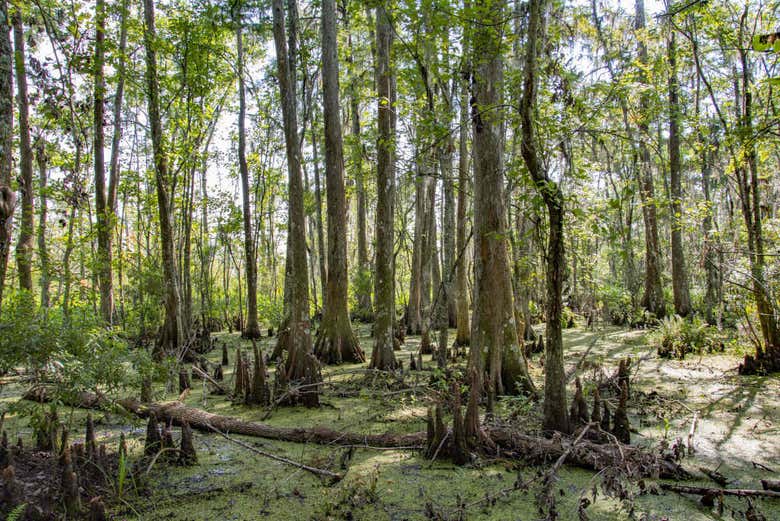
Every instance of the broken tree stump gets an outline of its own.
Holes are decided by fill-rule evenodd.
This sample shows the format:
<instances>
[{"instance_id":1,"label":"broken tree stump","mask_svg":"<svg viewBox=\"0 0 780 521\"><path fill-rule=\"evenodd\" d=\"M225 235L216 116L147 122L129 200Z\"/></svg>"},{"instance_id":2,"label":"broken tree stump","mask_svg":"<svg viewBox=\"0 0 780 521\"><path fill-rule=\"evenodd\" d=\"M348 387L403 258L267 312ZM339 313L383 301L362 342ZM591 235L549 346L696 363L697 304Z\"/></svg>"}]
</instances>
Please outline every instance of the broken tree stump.
<instances>
[{"instance_id":1,"label":"broken tree stump","mask_svg":"<svg viewBox=\"0 0 780 521\"><path fill-rule=\"evenodd\" d=\"M158 424L157 416L153 413L148 416L146 436L144 450L144 454L147 456L152 457L161 450L162 443L162 439Z\"/></svg>"},{"instance_id":2,"label":"broken tree stump","mask_svg":"<svg viewBox=\"0 0 780 521\"><path fill-rule=\"evenodd\" d=\"M178 463L183 466L192 466L197 464L197 454L194 447L193 438L193 433L188 423L184 422L181 427L181 436Z\"/></svg>"},{"instance_id":3,"label":"broken tree stump","mask_svg":"<svg viewBox=\"0 0 780 521\"><path fill-rule=\"evenodd\" d=\"M613 421L612 434L621 442L626 444L630 443L630 426L626 410L628 395L628 388L627 384L624 380L621 384L621 392L619 404L614 414Z\"/></svg>"}]
</instances>

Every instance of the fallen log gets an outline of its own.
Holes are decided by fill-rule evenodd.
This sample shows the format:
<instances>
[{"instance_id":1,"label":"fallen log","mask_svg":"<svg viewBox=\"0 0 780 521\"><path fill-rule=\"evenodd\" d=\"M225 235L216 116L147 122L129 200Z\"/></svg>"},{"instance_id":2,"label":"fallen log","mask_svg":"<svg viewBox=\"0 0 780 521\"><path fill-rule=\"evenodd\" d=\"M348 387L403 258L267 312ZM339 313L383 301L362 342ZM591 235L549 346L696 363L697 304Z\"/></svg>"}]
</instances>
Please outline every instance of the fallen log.
<instances>
[{"instance_id":1,"label":"fallen log","mask_svg":"<svg viewBox=\"0 0 780 521\"><path fill-rule=\"evenodd\" d=\"M68 401L69 405L88 409L107 408L114 404L142 418L148 418L152 413L161 422L172 422L177 425L188 423L192 429L204 432L213 433L215 429L225 433L292 442L342 446L347 445L358 447L364 446L422 448L425 442L425 432L405 434L369 434L342 432L323 427L303 428L292 428L276 427L261 423L247 421L232 417L214 414L197 408L189 407L178 401L162 403L143 403L133 398L120 399L113 402L104 397L83 391ZM40 402L50 401L45 389L39 387L27 392L24 399Z\"/></svg>"},{"instance_id":2,"label":"fallen log","mask_svg":"<svg viewBox=\"0 0 780 521\"><path fill-rule=\"evenodd\" d=\"M211 413L200 409L187 406L180 402L152 403L143 403L133 398L120 399L113 402L104 397L89 393L81 393L68 403L74 406L88 408L106 408L117 405L142 418L146 418L153 413L160 422L171 422L180 425L186 422L193 429L211 433L217 430L223 433L234 434L291 442L371 448L423 449L426 445L426 432L370 434L337 431L326 427L294 428L277 427L269 425ZM522 433L516 430L502 427L486 427L485 432L504 456L510 456L532 463L544 463L556 460L564 455L566 464L597 471L610 467L619 466L630 468L636 477L657 476L663 478L684 479L690 476L680 465L641 448L615 442L606 444L598 444L584 439L575 444L573 440L557 437L551 439ZM45 389L39 387L29 391L24 395L25 399L42 402L50 401Z\"/></svg>"},{"instance_id":3,"label":"fallen log","mask_svg":"<svg viewBox=\"0 0 780 521\"><path fill-rule=\"evenodd\" d=\"M660 488L664 490L687 494L714 497L725 495L743 497L757 497L780 498L780 492L771 490L745 489L728 489L688 486L665 483L661 483Z\"/></svg>"}]
</instances>

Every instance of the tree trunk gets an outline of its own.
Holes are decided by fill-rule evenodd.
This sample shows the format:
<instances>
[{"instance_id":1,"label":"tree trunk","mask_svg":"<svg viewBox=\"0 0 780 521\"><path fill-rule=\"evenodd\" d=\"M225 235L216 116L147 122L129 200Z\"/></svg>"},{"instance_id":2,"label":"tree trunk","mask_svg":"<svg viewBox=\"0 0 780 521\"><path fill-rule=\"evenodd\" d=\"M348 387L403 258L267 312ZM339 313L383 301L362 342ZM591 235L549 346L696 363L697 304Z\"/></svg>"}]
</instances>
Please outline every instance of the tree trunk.
<instances>
[{"instance_id":1,"label":"tree trunk","mask_svg":"<svg viewBox=\"0 0 780 521\"><path fill-rule=\"evenodd\" d=\"M315 197L315 203L316 207L315 212L317 240L318 262L322 293L322 300L324 303L325 297L325 286L328 275L326 253L327 246L325 238L322 211L322 196L317 137L317 133L312 131L312 142L314 173Z\"/></svg>"},{"instance_id":2,"label":"tree trunk","mask_svg":"<svg viewBox=\"0 0 780 521\"><path fill-rule=\"evenodd\" d=\"M50 304L50 278L49 255L46 241L47 225L47 181L48 159L46 151L46 144L42 136L37 141L36 152L39 174L39 192L40 210L38 230L38 255L40 262L41 307L45 310L49 308Z\"/></svg>"},{"instance_id":3,"label":"tree trunk","mask_svg":"<svg viewBox=\"0 0 780 521\"><path fill-rule=\"evenodd\" d=\"M507 243L503 153L503 113L494 109L503 103L503 83L502 34L501 23L505 18L506 5L504 1L492 2L484 0L477 2L478 9L485 14L484 23L474 29L473 63L475 67L472 83L472 111L474 163L474 229L475 245L474 290L475 299L472 329L470 366L488 377L487 385L482 384L491 404L495 394L526 392L534 393L535 389L527 370L525 360L518 341L514 318Z\"/></svg>"},{"instance_id":4,"label":"tree trunk","mask_svg":"<svg viewBox=\"0 0 780 521\"><path fill-rule=\"evenodd\" d=\"M682 212L681 162L680 153L680 128L681 110L679 98L679 84L677 74L677 59L675 35L674 29L670 29L670 34L667 42L669 73L668 98L669 104L669 137L668 141L671 197L671 243L673 288L675 313L684 317L691 313L691 305L683 245L682 229L683 225Z\"/></svg>"},{"instance_id":5,"label":"tree trunk","mask_svg":"<svg viewBox=\"0 0 780 521\"><path fill-rule=\"evenodd\" d=\"M759 180L752 116L752 90L750 65L746 49L740 49L739 53L741 62L742 118L739 131L744 159L743 165L739 166L736 173L741 187L740 198L748 236L748 246L752 283L761 330L766 347L765 354L757 347L756 359L766 358L770 362L768 369L773 370L780 368L780 330L776 311L773 304L766 281L763 232Z\"/></svg>"},{"instance_id":6,"label":"tree trunk","mask_svg":"<svg viewBox=\"0 0 780 521\"><path fill-rule=\"evenodd\" d=\"M96 30L94 59L93 146L95 195L95 210L97 221L97 235L98 245L96 267L100 296L100 313L103 320L107 325L112 323L114 305L113 300L113 284L111 243L112 227L112 212L108 207L106 199L105 161L104 152L105 139L104 132L105 85L104 72L105 8L104 0L96 0L95 7L95 18Z\"/></svg>"},{"instance_id":7,"label":"tree trunk","mask_svg":"<svg viewBox=\"0 0 780 521\"><path fill-rule=\"evenodd\" d=\"M375 67L376 71L378 135L377 140L377 196L375 238L375 310L374 345L370 364L370 368L394 371L397 365L394 353L395 288L394 267L394 231L393 226L395 186L395 156L394 89L395 85L391 61L392 31L390 15L381 3L376 9L376 35L377 57Z\"/></svg>"},{"instance_id":8,"label":"tree trunk","mask_svg":"<svg viewBox=\"0 0 780 521\"><path fill-rule=\"evenodd\" d=\"M372 448L397 448L416 449L423 448L427 440L427 432L370 434L338 431L324 427L278 427L233 417L220 415L186 405L178 401L159 403L144 403L132 398L120 399L111 404L104 398L85 391L67 401L69 405L85 408L104 408L117 405L144 419L153 414L159 421L180 425L187 424L193 429L209 433L218 432L290 442L335 446L348 446ZM641 476L669 479L690 479L690 475L682 466L668 458L654 454L642 448L616 443L601 444L582 439L577 444L572 438L552 439L525 434L512 428L487 426L484 432L492 445L489 450L494 453L497 447L507 457L520 459L531 465L545 464L565 456L564 461L570 465L596 471L618 467L630 468ZM25 394L25 399L40 402L47 402L50 398L44 388L34 388ZM452 439L452 431L448 430L445 437Z\"/></svg>"},{"instance_id":9,"label":"tree trunk","mask_svg":"<svg viewBox=\"0 0 780 521\"><path fill-rule=\"evenodd\" d=\"M13 86L12 51L9 32L11 28L9 23L7 1L0 0L0 309L2 309L3 294L12 237L13 214L15 209L16 196L11 187L13 166L12 162L13 130Z\"/></svg>"},{"instance_id":10,"label":"tree trunk","mask_svg":"<svg viewBox=\"0 0 780 521\"><path fill-rule=\"evenodd\" d=\"M153 0L144 0L144 17L145 21L144 42L146 53L146 80L149 122L151 129L155 174L155 179L160 226L160 234L163 271L165 318L156 349L156 357L175 352L183 338L183 329L179 312L180 297L176 270L173 229L171 217L171 205L167 191L168 173L167 152L165 148L160 112L159 87L157 73L156 38L154 6Z\"/></svg>"},{"instance_id":11,"label":"tree trunk","mask_svg":"<svg viewBox=\"0 0 780 521\"><path fill-rule=\"evenodd\" d=\"M288 49L285 34L285 15L282 0L272 0L273 30L276 50L280 95L282 102L283 121L288 167L289 213L288 248L287 255L290 268L287 273L289 289L289 302L285 319L287 331L279 337L279 343L284 342L288 354L282 371L278 371L277 382L283 386L294 382L305 385L312 385L311 392L302 393L293 399L307 406L319 406L319 391L315 384L321 382L319 364L310 351L312 347L310 329L304 206L297 124L296 103L293 72L288 61Z\"/></svg>"},{"instance_id":12,"label":"tree trunk","mask_svg":"<svg viewBox=\"0 0 780 521\"><path fill-rule=\"evenodd\" d=\"M467 218L468 190L471 179L468 144L470 127L468 119L469 100L468 81L463 79L460 83L460 118L458 175L456 255L457 255L455 294L457 313L457 331L455 341L455 347L463 347L470 344L470 330L469 301L467 271L468 248L467 230L468 222Z\"/></svg>"},{"instance_id":13,"label":"tree trunk","mask_svg":"<svg viewBox=\"0 0 780 521\"><path fill-rule=\"evenodd\" d=\"M17 100L19 116L20 156L20 186L22 213L16 252L20 289L33 292L32 277L33 236L34 203L33 180L33 162L30 135L29 120L29 103L27 91L25 44L20 8L16 7L13 18L16 80L17 80Z\"/></svg>"},{"instance_id":14,"label":"tree trunk","mask_svg":"<svg viewBox=\"0 0 780 521\"><path fill-rule=\"evenodd\" d=\"M252 229L252 209L250 199L249 175L246 157L246 135L245 124L246 106L242 26L243 22L241 10L241 6L237 7L236 26L237 67L239 102L238 131L238 154L242 191L244 243L247 297L247 317L243 333L244 338L257 338L261 337L257 313L257 267Z\"/></svg>"},{"instance_id":15,"label":"tree trunk","mask_svg":"<svg viewBox=\"0 0 780 521\"><path fill-rule=\"evenodd\" d=\"M354 69L350 89L350 100L352 147L351 161L353 166L357 201L356 207L357 277L354 291L356 299L357 309L353 312L359 320L369 322L373 320L373 314L371 298L371 284L372 276L369 264L367 233L367 204L366 181L363 170L363 155L364 151L361 139L361 132L359 98L359 76ZM354 68L352 36L351 31L348 37L350 65Z\"/></svg>"},{"instance_id":16,"label":"tree trunk","mask_svg":"<svg viewBox=\"0 0 780 521\"><path fill-rule=\"evenodd\" d=\"M543 424L545 429L568 432L570 428L566 403L565 375L563 363L563 347L561 326L564 253L563 220L564 216L564 198L558 184L549 178L539 157L539 145L534 126L534 112L537 104L538 70L538 57L541 50L540 40L543 36L546 24L545 14L546 0L532 0L529 9L529 19L521 109L522 136L521 151L524 161L538 191L543 198L548 209L549 229L546 264L547 309L545 357L544 414Z\"/></svg>"},{"instance_id":17,"label":"tree trunk","mask_svg":"<svg viewBox=\"0 0 780 521\"><path fill-rule=\"evenodd\" d=\"M323 319L314 350L320 360L329 364L338 364L344 362L361 362L366 360L351 326L348 308L348 297L346 204L345 199L343 149L339 101L339 73L337 49L337 24L335 0L322 0L322 62L323 110L325 137L325 159L327 202L328 246L328 262L327 289L323 306Z\"/></svg>"},{"instance_id":18,"label":"tree trunk","mask_svg":"<svg viewBox=\"0 0 780 521\"><path fill-rule=\"evenodd\" d=\"M641 303L644 307L658 318L662 318L666 315L661 276L660 254L653 180L650 159L650 155L646 142L649 137L649 104L648 95L643 91L640 97L640 104L638 128L639 166L638 173L645 231L645 263L646 267L644 292ZM636 0L635 26L636 32L643 32L645 27L644 0ZM640 69L647 67L648 61L647 49L643 35L637 35ZM642 83L646 83L645 75L640 71L640 79Z\"/></svg>"},{"instance_id":19,"label":"tree trunk","mask_svg":"<svg viewBox=\"0 0 780 521\"><path fill-rule=\"evenodd\" d=\"M415 214L414 237L413 242L409 294L405 320L408 334L417 335L422 334L423 310L422 298L423 258L424 239L426 232L425 207L428 177L421 175L419 163L416 167L418 171L415 182Z\"/></svg>"}]
</instances>

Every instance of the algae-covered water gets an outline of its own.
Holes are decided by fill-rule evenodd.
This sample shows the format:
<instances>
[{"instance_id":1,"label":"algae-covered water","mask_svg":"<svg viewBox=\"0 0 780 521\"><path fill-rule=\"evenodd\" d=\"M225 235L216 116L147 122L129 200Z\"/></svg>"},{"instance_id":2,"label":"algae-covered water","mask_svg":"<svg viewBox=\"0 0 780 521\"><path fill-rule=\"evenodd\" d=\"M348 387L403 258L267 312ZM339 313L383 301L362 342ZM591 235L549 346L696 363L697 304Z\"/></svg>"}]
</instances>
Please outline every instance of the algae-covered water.
<instances>
[{"instance_id":1,"label":"algae-covered water","mask_svg":"<svg viewBox=\"0 0 780 521\"><path fill-rule=\"evenodd\" d=\"M523 490L512 490L514 482L530 482L544 469L500 459L475 461L472 466L458 467L446 461L424 459L417 451L358 449L290 443L236 436L241 441L264 451L313 466L345 473L345 479L333 485L307 472L264 457L219 436L195 432L198 465L187 468L158 464L141 470L137 495L127 490L122 500L113 504L114 519L227 520L421 520L425 519L544 520L538 505L539 480ZM759 479L780 479L772 470L780 471L780 381L779 377L745 378L736 376L737 354L695 355L683 361L659 359L648 345L645 332L615 328L593 331L574 329L565 331L567 365L579 364L584 381L601 372L611 373L621 357L632 356L634 398L631 403L632 443L653 447L665 439L671 444L678 436L687 444L694 413L698 423L692 439L696 452L682 461L686 468L700 476L690 484L713 486L698 468L716 469L731 480L731 488L760 488ZM425 431L426 410L430 400L425 372L406 379L417 387L401 392L377 384L360 392L360 365L323 368L324 379L334 383L325 392L321 409L279 408L263 421L274 426L299 427L325 426L346 431L369 433ZM637 484L626 484L627 501L606 497L600 488L604 475L564 466L554 486L555 506L560 520L579 520L584 497L589 505L583 511L589 520L676 520L745 519L746 500L727 497L722 515L713 507L700 506L697 497L665 492L640 494ZM141 420L116 413L96 412L98 437L114 447L121 432L126 435L132 460L139 460L146 426ZM267 410L230 404L224 396L211 395L200 380L195 380L185 403L214 412L260 422ZM503 400L498 408L501 415L531 431L538 425L538 405L517 398ZM18 436L31 441L32 430L27 419L12 415L4 423L12 440ZM60 415L73 432L83 432L86 411L65 408ZM780 519L780 500L755 500L755 507L769 520ZM23 390L17 383L0 386L0 401L16 401ZM420 340L411 336L398 356L406 362ZM231 366L236 346L244 343L237 334L218 335L230 344ZM532 374L541 382L542 369L537 355L531 362ZM371 341L366 328L360 327L363 349L370 351ZM264 339L260 347L265 351L272 349L274 339ZM160 389L157 399L175 399ZM655 484L647 480L644 489L655 491ZM219 350L208 355L214 361L220 360ZM226 373L225 386L230 384L232 366Z\"/></svg>"}]
</instances>

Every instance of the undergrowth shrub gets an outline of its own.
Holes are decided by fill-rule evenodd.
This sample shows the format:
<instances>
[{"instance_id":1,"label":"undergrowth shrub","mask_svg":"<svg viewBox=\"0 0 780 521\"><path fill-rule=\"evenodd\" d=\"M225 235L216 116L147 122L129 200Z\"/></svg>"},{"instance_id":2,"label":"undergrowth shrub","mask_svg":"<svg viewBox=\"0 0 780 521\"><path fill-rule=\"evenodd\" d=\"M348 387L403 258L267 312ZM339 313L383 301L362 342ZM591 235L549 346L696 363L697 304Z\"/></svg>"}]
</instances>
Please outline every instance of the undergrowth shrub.
<instances>
[{"instance_id":1,"label":"undergrowth shrub","mask_svg":"<svg viewBox=\"0 0 780 521\"><path fill-rule=\"evenodd\" d=\"M653 342L657 347L658 355L667 358L673 358L683 359L686 354L719 351L723 351L724 345L716 329L708 325L699 318L684 319L678 315L672 315L661 320L657 329L653 335Z\"/></svg>"}]
</instances>

